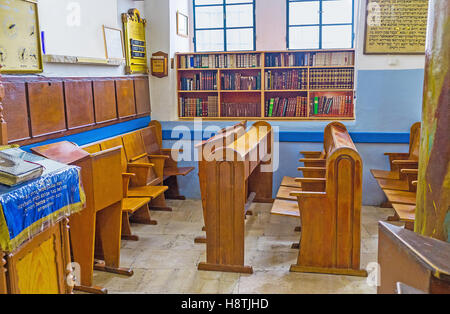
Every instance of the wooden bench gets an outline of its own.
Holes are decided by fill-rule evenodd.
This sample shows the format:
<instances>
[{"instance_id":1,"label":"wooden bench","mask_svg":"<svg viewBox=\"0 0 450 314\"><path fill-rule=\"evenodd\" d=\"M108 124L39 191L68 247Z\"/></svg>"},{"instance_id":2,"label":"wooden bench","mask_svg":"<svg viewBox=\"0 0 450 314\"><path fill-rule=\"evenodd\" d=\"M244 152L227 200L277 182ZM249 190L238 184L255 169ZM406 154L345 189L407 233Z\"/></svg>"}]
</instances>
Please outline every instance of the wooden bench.
<instances>
[{"instance_id":1,"label":"wooden bench","mask_svg":"<svg viewBox=\"0 0 450 314\"><path fill-rule=\"evenodd\" d=\"M378 261L381 270L378 291L379 294L395 294L397 285L400 282L420 291L431 294L450 294L450 244L445 242L425 237L411 231L382 222L379 222L379 232Z\"/></svg>"},{"instance_id":2,"label":"wooden bench","mask_svg":"<svg viewBox=\"0 0 450 314\"><path fill-rule=\"evenodd\" d=\"M33 148L33 152L41 156L67 164L79 166L81 170L82 183L86 196L86 208L80 213L70 216L70 235L73 260L80 265L81 270L80 286L75 287L75 289L91 293L107 293L106 289L93 285L93 269L129 276L133 275L133 271L128 268L120 268L121 227L123 190L122 185L120 148L115 148L90 154L70 142L62 142Z\"/></svg>"},{"instance_id":3,"label":"wooden bench","mask_svg":"<svg viewBox=\"0 0 450 314\"><path fill-rule=\"evenodd\" d=\"M303 173L303 178L284 177L281 186L278 191L276 199L279 200L288 201L290 202L275 202L272 210L272 214L277 214L284 213L285 216L289 216L292 211L292 205L297 204L297 197L291 194L292 192L296 193L302 191L303 187L302 183L306 184L309 191L322 191L325 189L326 161L326 157L333 147L332 135L331 131L334 127L338 127L343 130L347 130L345 126L339 122L332 122L325 128L324 135L324 150L321 152L313 152L307 151L301 152L305 158L299 160L305 164L305 167L300 167L297 169ZM300 231L302 227L297 227L295 231ZM295 211L293 217L297 217ZM286 205L285 211L283 205Z\"/></svg>"},{"instance_id":4,"label":"wooden bench","mask_svg":"<svg viewBox=\"0 0 450 314\"><path fill-rule=\"evenodd\" d=\"M300 179L303 191L291 194L297 197L302 225L302 230L299 255L297 264L291 266L291 271L296 272L319 273L361 276L367 276L367 272L360 269L361 223L362 191L362 174L363 164L360 156L346 128L334 123L329 126L330 142L327 142L327 147L333 147L327 151L326 166L326 178L308 178Z\"/></svg>"},{"instance_id":5,"label":"wooden bench","mask_svg":"<svg viewBox=\"0 0 450 314\"><path fill-rule=\"evenodd\" d=\"M181 150L168 149L164 149L162 143L162 127L160 121L151 121L148 128L141 130L142 136L144 140L146 151L149 155L163 155L168 157L165 162L163 179L165 185L169 187L168 191L166 193L166 197L169 199L185 200L186 198L180 194L179 190L178 177L181 176L186 176L192 172L195 168L193 167L178 167L178 154L182 152Z\"/></svg>"},{"instance_id":6,"label":"wooden bench","mask_svg":"<svg viewBox=\"0 0 450 314\"><path fill-rule=\"evenodd\" d=\"M145 154L141 154L145 148L142 140L140 130L135 132L93 144L83 148L88 152L105 150L114 147L121 147L121 161L123 180L123 191L124 201L122 211L122 239L137 241L139 238L131 233L130 221L136 223L150 225L155 225L158 223L151 218L149 209L164 210L172 210L166 206L164 195L168 188L161 185L162 181L162 173L164 166L165 156L151 156L151 158ZM136 154L140 155L138 159L132 158ZM128 157L132 157L130 161L128 163ZM125 154L128 150L128 156Z\"/></svg>"},{"instance_id":7,"label":"wooden bench","mask_svg":"<svg viewBox=\"0 0 450 314\"><path fill-rule=\"evenodd\" d=\"M272 158L273 136L271 125L265 122L256 122L246 133L240 136L232 143L225 147L220 144L221 139L216 137L214 140L218 142L221 147L214 150L207 150L203 152L204 163L199 167L202 196L205 202L206 215L207 251L206 261L199 264L198 269L206 271L216 271L245 273L249 274L253 273L253 267L244 265L245 257L245 214L252 201L272 203L272 187L273 181ZM205 177L208 181L205 185Z\"/></svg>"},{"instance_id":8,"label":"wooden bench","mask_svg":"<svg viewBox=\"0 0 450 314\"><path fill-rule=\"evenodd\" d=\"M244 134L248 123L244 121L235 125L223 129L218 132L216 136L214 136L208 140L202 142L195 147L198 151L199 160L198 164L199 172L199 180L202 198L202 204L204 221L206 226L206 218L207 214L206 209L206 185L208 181L208 176L207 178L205 168L208 162L204 157L204 153L206 152L209 157L213 151L220 148L226 147L235 141ZM204 244L207 242L206 237L198 237L193 241L198 244ZM205 226L202 231L207 231Z\"/></svg>"},{"instance_id":9,"label":"wooden bench","mask_svg":"<svg viewBox=\"0 0 450 314\"><path fill-rule=\"evenodd\" d=\"M371 170L372 175L376 179L383 179L394 180L405 179L401 174L401 169L418 169L418 164L420 147L421 129L421 123L416 123L411 127L410 140L410 144L409 153L385 153L385 155L389 157L390 167L391 167L390 171L382 170Z\"/></svg>"}]
</instances>

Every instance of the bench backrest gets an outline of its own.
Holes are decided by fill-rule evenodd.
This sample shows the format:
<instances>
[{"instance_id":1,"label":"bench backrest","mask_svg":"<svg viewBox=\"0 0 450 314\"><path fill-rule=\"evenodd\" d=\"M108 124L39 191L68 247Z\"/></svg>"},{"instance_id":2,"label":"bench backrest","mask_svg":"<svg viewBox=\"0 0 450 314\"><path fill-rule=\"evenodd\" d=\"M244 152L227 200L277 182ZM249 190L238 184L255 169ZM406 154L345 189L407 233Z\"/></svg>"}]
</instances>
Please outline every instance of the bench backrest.
<instances>
[{"instance_id":1,"label":"bench backrest","mask_svg":"<svg viewBox=\"0 0 450 314\"><path fill-rule=\"evenodd\" d=\"M410 135L410 145L409 152L410 156L409 159L412 160L419 160L420 149L421 133L421 123L419 122L414 124L411 128Z\"/></svg>"}]
</instances>

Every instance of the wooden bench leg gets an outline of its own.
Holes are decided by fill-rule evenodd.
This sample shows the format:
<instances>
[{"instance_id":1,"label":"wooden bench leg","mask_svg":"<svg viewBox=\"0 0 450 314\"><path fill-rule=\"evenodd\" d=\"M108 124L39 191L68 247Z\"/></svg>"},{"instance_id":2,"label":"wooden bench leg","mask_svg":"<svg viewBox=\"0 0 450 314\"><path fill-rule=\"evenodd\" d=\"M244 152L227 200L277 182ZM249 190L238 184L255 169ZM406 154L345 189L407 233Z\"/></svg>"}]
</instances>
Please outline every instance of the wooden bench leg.
<instances>
[{"instance_id":1,"label":"wooden bench leg","mask_svg":"<svg viewBox=\"0 0 450 314\"><path fill-rule=\"evenodd\" d=\"M122 232L121 236L122 240L137 241L139 240L139 237L135 235L132 234L131 227L129 219L129 213L127 212L123 212L122 215Z\"/></svg>"},{"instance_id":2,"label":"wooden bench leg","mask_svg":"<svg viewBox=\"0 0 450 314\"><path fill-rule=\"evenodd\" d=\"M388 201L383 203L380 205L380 208L393 208L392 204Z\"/></svg>"},{"instance_id":3,"label":"wooden bench leg","mask_svg":"<svg viewBox=\"0 0 450 314\"><path fill-rule=\"evenodd\" d=\"M195 237L194 243L197 244L206 244L207 242L207 238L205 237L197 237L196 239Z\"/></svg>"},{"instance_id":4,"label":"wooden bench leg","mask_svg":"<svg viewBox=\"0 0 450 314\"><path fill-rule=\"evenodd\" d=\"M131 218L131 221L134 223L148 225L156 225L158 224L157 221L151 219L150 213L148 205L146 205L144 206L135 212Z\"/></svg>"},{"instance_id":5,"label":"wooden bench leg","mask_svg":"<svg viewBox=\"0 0 450 314\"><path fill-rule=\"evenodd\" d=\"M300 226L297 227L293 230L296 232L301 232L302 231L302 227Z\"/></svg>"},{"instance_id":6,"label":"wooden bench leg","mask_svg":"<svg viewBox=\"0 0 450 314\"><path fill-rule=\"evenodd\" d=\"M405 229L412 231L414 231L415 227L415 223L413 222L405 222Z\"/></svg>"},{"instance_id":7,"label":"wooden bench leg","mask_svg":"<svg viewBox=\"0 0 450 314\"><path fill-rule=\"evenodd\" d=\"M400 221L400 217L399 217L396 212L393 216L389 216L387 219L388 222L398 222Z\"/></svg>"},{"instance_id":8,"label":"wooden bench leg","mask_svg":"<svg viewBox=\"0 0 450 314\"><path fill-rule=\"evenodd\" d=\"M151 201L150 206L150 210L159 211L164 211L171 212L174 210L170 207L168 207L166 202L165 195L163 194Z\"/></svg>"},{"instance_id":9,"label":"wooden bench leg","mask_svg":"<svg viewBox=\"0 0 450 314\"><path fill-rule=\"evenodd\" d=\"M179 189L178 180L177 176L174 176L170 177L164 181L164 185L169 187L168 191L164 192L167 199L174 200L186 200L185 196L180 195Z\"/></svg>"}]
</instances>

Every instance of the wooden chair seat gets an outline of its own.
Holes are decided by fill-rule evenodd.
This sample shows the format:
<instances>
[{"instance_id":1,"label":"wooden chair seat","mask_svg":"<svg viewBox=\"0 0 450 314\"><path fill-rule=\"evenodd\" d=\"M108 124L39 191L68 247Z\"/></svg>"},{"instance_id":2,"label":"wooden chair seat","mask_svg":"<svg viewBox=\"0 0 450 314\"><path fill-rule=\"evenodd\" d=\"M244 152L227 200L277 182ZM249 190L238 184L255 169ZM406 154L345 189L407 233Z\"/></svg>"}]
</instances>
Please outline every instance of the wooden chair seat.
<instances>
[{"instance_id":1,"label":"wooden chair seat","mask_svg":"<svg viewBox=\"0 0 450 314\"><path fill-rule=\"evenodd\" d=\"M277 215L291 217L296 217L296 218L300 217L300 213L297 201L276 200L275 200L270 214Z\"/></svg>"},{"instance_id":2,"label":"wooden chair seat","mask_svg":"<svg viewBox=\"0 0 450 314\"><path fill-rule=\"evenodd\" d=\"M296 181L297 178L289 177L284 177L282 181L281 186L287 187L300 188L301 188L301 183Z\"/></svg>"},{"instance_id":3,"label":"wooden chair seat","mask_svg":"<svg viewBox=\"0 0 450 314\"><path fill-rule=\"evenodd\" d=\"M277 197L278 200L297 201L297 197L295 196L294 196L289 195L293 192L301 192L302 190L298 188L296 188L281 186L278 192Z\"/></svg>"},{"instance_id":4,"label":"wooden chair seat","mask_svg":"<svg viewBox=\"0 0 450 314\"><path fill-rule=\"evenodd\" d=\"M168 186L142 186L140 187L136 187L130 188L128 191L128 195L126 195L130 198L143 198L141 197L155 199L162 195L162 194L168 190Z\"/></svg>"},{"instance_id":5,"label":"wooden chair seat","mask_svg":"<svg viewBox=\"0 0 450 314\"><path fill-rule=\"evenodd\" d=\"M165 179L174 176L185 176L192 172L195 168L193 167L183 167L179 168L165 168L164 171L164 175Z\"/></svg>"},{"instance_id":6,"label":"wooden chair seat","mask_svg":"<svg viewBox=\"0 0 450 314\"><path fill-rule=\"evenodd\" d=\"M399 178L399 177L398 173L384 170L371 170L371 172L374 178L377 179L383 179L394 180L398 180Z\"/></svg>"},{"instance_id":7,"label":"wooden chair seat","mask_svg":"<svg viewBox=\"0 0 450 314\"><path fill-rule=\"evenodd\" d=\"M408 222L415 222L415 217L416 205L395 204L392 204L395 211L401 221Z\"/></svg>"},{"instance_id":8,"label":"wooden chair seat","mask_svg":"<svg viewBox=\"0 0 450 314\"><path fill-rule=\"evenodd\" d=\"M381 189L386 190L408 191L409 191L409 185L407 180L401 180L383 179L376 179Z\"/></svg>"},{"instance_id":9,"label":"wooden chair seat","mask_svg":"<svg viewBox=\"0 0 450 314\"><path fill-rule=\"evenodd\" d=\"M388 199L391 204L415 205L416 205L416 193L412 192L401 191L389 190L384 190L384 192Z\"/></svg>"},{"instance_id":10,"label":"wooden chair seat","mask_svg":"<svg viewBox=\"0 0 450 314\"><path fill-rule=\"evenodd\" d=\"M122 211L125 212L133 214L134 213L141 208L146 205L151 201L151 198L124 198L123 200L122 207Z\"/></svg>"}]
</instances>

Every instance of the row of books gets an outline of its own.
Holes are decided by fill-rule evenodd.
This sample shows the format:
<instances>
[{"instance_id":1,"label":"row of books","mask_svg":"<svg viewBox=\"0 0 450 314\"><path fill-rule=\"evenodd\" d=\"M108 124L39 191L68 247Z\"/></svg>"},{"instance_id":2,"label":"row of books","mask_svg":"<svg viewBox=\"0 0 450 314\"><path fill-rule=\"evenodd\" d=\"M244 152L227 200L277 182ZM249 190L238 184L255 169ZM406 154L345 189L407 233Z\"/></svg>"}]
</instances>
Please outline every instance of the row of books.
<instances>
[{"instance_id":1,"label":"row of books","mask_svg":"<svg viewBox=\"0 0 450 314\"><path fill-rule=\"evenodd\" d=\"M189 77L181 77L180 82L180 89L185 91L202 90L217 90L217 72L206 72L202 73L194 74Z\"/></svg>"},{"instance_id":2,"label":"row of books","mask_svg":"<svg viewBox=\"0 0 450 314\"><path fill-rule=\"evenodd\" d=\"M303 90L308 88L308 70L293 70L291 71L282 71L284 72L276 71L268 71L265 76L265 90Z\"/></svg>"},{"instance_id":3,"label":"row of books","mask_svg":"<svg viewBox=\"0 0 450 314\"><path fill-rule=\"evenodd\" d=\"M279 67L300 66L309 66L309 53L302 53L296 52L298 53L283 53L265 54L265 67Z\"/></svg>"},{"instance_id":4,"label":"row of books","mask_svg":"<svg viewBox=\"0 0 450 314\"><path fill-rule=\"evenodd\" d=\"M179 56L179 66L181 69L200 68L245 68L260 67L260 56L257 54L211 54L207 55L189 55Z\"/></svg>"},{"instance_id":5,"label":"row of books","mask_svg":"<svg viewBox=\"0 0 450 314\"><path fill-rule=\"evenodd\" d=\"M179 101L181 109L181 117L218 117L218 96L209 96L206 98L188 98L180 97Z\"/></svg>"},{"instance_id":6,"label":"row of books","mask_svg":"<svg viewBox=\"0 0 450 314\"><path fill-rule=\"evenodd\" d=\"M224 117L260 117L261 115L261 105L258 103L223 103L221 106L221 116Z\"/></svg>"},{"instance_id":7,"label":"row of books","mask_svg":"<svg viewBox=\"0 0 450 314\"><path fill-rule=\"evenodd\" d=\"M245 76L240 73L221 73L221 88L224 90L261 90L261 71L255 76Z\"/></svg>"},{"instance_id":8,"label":"row of books","mask_svg":"<svg viewBox=\"0 0 450 314\"><path fill-rule=\"evenodd\" d=\"M305 66L354 66L354 53L349 51L347 52L302 52L280 53L266 53L265 58L265 67L282 67Z\"/></svg>"},{"instance_id":9,"label":"row of books","mask_svg":"<svg viewBox=\"0 0 450 314\"><path fill-rule=\"evenodd\" d=\"M309 89L354 89L354 69L315 69L310 71L310 82Z\"/></svg>"},{"instance_id":10,"label":"row of books","mask_svg":"<svg viewBox=\"0 0 450 314\"><path fill-rule=\"evenodd\" d=\"M346 95L348 96L337 96L329 97L325 96L312 98L311 101L310 116L330 116L349 117L353 117L354 114L353 109L353 101L352 96Z\"/></svg>"},{"instance_id":11,"label":"row of books","mask_svg":"<svg viewBox=\"0 0 450 314\"><path fill-rule=\"evenodd\" d=\"M299 97L283 98L271 98L266 100L265 109L265 117L307 117L307 111L308 97L297 96Z\"/></svg>"},{"instance_id":12,"label":"row of books","mask_svg":"<svg viewBox=\"0 0 450 314\"><path fill-rule=\"evenodd\" d=\"M312 54L311 62L311 66L354 66L354 52L318 52Z\"/></svg>"}]
</instances>

